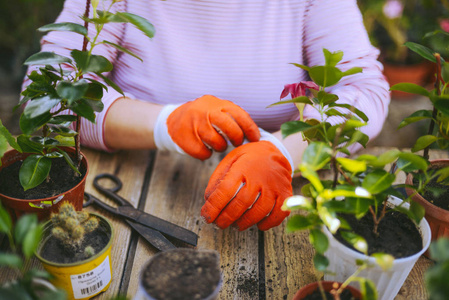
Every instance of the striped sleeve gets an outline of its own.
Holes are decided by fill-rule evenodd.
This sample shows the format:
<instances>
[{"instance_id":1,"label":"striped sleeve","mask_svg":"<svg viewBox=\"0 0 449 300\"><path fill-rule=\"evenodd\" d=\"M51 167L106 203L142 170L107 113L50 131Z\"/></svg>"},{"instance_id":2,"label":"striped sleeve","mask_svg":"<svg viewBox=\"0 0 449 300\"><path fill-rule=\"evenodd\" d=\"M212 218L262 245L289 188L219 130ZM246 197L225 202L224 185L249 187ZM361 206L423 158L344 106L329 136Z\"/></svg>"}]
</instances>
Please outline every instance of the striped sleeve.
<instances>
[{"instance_id":1,"label":"striped sleeve","mask_svg":"<svg viewBox=\"0 0 449 300\"><path fill-rule=\"evenodd\" d=\"M304 55L309 66L324 64L323 47L332 52L343 51L344 56L338 67L344 71L353 67L361 67L363 72L354 76L344 77L337 85L330 87L328 91L340 96L338 101L352 105L365 113L369 119L368 125L360 129L372 139L379 134L388 113L388 106L390 102L389 86L382 72L383 66L377 59L380 52L370 44L368 36L363 24L363 20L355 0L336 1L330 0L322 0L318 1L311 1L305 24L305 47ZM304 116L318 118L316 111L308 107ZM341 118L333 117L332 123L342 122ZM350 151L356 151L360 146L350 147Z\"/></svg>"}]
</instances>

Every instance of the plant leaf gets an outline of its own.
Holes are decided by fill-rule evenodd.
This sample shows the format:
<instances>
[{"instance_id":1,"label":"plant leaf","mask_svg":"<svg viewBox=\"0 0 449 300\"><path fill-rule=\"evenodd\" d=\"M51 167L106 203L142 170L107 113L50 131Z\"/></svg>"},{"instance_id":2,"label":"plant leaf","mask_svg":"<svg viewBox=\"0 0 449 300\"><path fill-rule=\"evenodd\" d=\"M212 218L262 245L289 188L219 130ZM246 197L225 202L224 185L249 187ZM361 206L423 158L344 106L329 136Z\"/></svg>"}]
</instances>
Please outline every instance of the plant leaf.
<instances>
[{"instance_id":1,"label":"plant leaf","mask_svg":"<svg viewBox=\"0 0 449 300\"><path fill-rule=\"evenodd\" d=\"M409 116L403 119L401 123L399 124L398 129L400 129L410 124L424 119L428 119L432 118L432 112L429 110L420 110L416 111Z\"/></svg>"},{"instance_id":2,"label":"plant leaf","mask_svg":"<svg viewBox=\"0 0 449 300\"><path fill-rule=\"evenodd\" d=\"M309 239L311 243L314 247L317 252L321 254L324 254L328 248L329 244L328 238L327 237L321 230L315 229L310 229Z\"/></svg>"},{"instance_id":3,"label":"plant leaf","mask_svg":"<svg viewBox=\"0 0 449 300\"><path fill-rule=\"evenodd\" d=\"M38 222L37 215L35 214L25 214L19 218L15 226L14 235L15 241L16 239L17 244L22 244L27 233L35 227L37 226Z\"/></svg>"},{"instance_id":4,"label":"plant leaf","mask_svg":"<svg viewBox=\"0 0 449 300\"><path fill-rule=\"evenodd\" d=\"M323 255L319 253L315 253L315 255L313 259L315 269L318 271L324 272L327 268L329 264L329 260Z\"/></svg>"},{"instance_id":5,"label":"plant leaf","mask_svg":"<svg viewBox=\"0 0 449 300\"><path fill-rule=\"evenodd\" d=\"M37 53L32 55L23 63L26 65L48 65L66 63L70 63L72 62L70 58L59 55L52 52L39 52Z\"/></svg>"},{"instance_id":6,"label":"plant leaf","mask_svg":"<svg viewBox=\"0 0 449 300\"><path fill-rule=\"evenodd\" d=\"M315 171L321 169L329 162L331 158L332 150L329 146L322 142L314 142L309 145L306 149L303 154L302 164L306 164L310 167Z\"/></svg>"},{"instance_id":7,"label":"plant leaf","mask_svg":"<svg viewBox=\"0 0 449 300\"><path fill-rule=\"evenodd\" d=\"M102 56L98 55L90 55L85 51L75 50L71 50L71 55L75 61L79 69L80 69L85 73L91 72L96 73L110 72L113 68L112 63L106 58Z\"/></svg>"},{"instance_id":8,"label":"plant leaf","mask_svg":"<svg viewBox=\"0 0 449 300\"><path fill-rule=\"evenodd\" d=\"M313 127L315 127L305 122L301 121L288 121L290 122L286 122L281 125L281 130L283 138L285 138L290 135L295 134L295 133L304 131Z\"/></svg>"},{"instance_id":9,"label":"plant leaf","mask_svg":"<svg viewBox=\"0 0 449 300\"><path fill-rule=\"evenodd\" d=\"M18 143L17 143L15 139L12 135L2 123L0 119L0 137L4 137L8 144L16 150L20 152L22 152L22 150ZM1 158L7 149L6 144L4 149L0 149L0 158ZM0 164L1 166L1 162L0 160Z\"/></svg>"},{"instance_id":10,"label":"plant leaf","mask_svg":"<svg viewBox=\"0 0 449 300\"><path fill-rule=\"evenodd\" d=\"M113 46L115 48L120 51L130 55L134 57L143 62L143 60L136 54L126 48L114 43L104 40L103 43Z\"/></svg>"},{"instance_id":11,"label":"plant leaf","mask_svg":"<svg viewBox=\"0 0 449 300\"><path fill-rule=\"evenodd\" d=\"M20 169L19 174L19 179L21 184L25 191L34 187L42 183L48 175L50 171L51 165L51 160L41 155L29 155L24 161Z\"/></svg>"},{"instance_id":12,"label":"plant leaf","mask_svg":"<svg viewBox=\"0 0 449 300\"><path fill-rule=\"evenodd\" d=\"M377 194L385 190L390 187L393 183L396 177L392 174L383 170L375 170L374 172L370 173L367 174L362 183L362 187L372 194Z\"/></svg>"},{"instance_id":13,"label":"plant leaf","mask_svg":"<svg viewBox=\"0 0 449 300\"><path fill-rule=\"evenodd\" d=\"M43 228L42 225L37 225L29 230L26 234L23 241L22 247L22 251L26 258L29 258L33 256L35 252L42 237Z\"/></svg>"},{"instance_id":14,"label":"plant leaf","mask_svg":"<svg viewBox=\"0 0 449 300\"><path fill-rule=\"evenodd\" d=\"M38 98L34 99L28 103L24 110L24 115L25 113L26 117L32 119L45 114L48 114L52 108L59 104L62 99L51 95L45 95L45 96Z\"/></svg>"},{"instance_id":15,"label":"plant leaf","mask_svg":"<svg viewBox=\"0 0 449 300\"><path fill-rule=\"evenodd\" d=\"M419 44L412 42L406 42L404 45L408 47L409 49L418 54L422 57L432 62L436 63L436 59L434 55L434 51L429 48Z\"/></svg>"},{"instance_id":16,"label":"plant leaf","mask_svg":"<svg viewBox=\"0 0 449 300\"><path fill-rule=\"evenodd\" d=\"M0 266L5 266L14 268L18 268L18 269L22 268L23 264L22 259L17 254L5 253L0 253Z\"/></svg>"},{"instance_id":17,"label":"plant leaf","mask_svg":"<svg viewBox=\"0 0 449 300\"><path fill-rule=\"evenodd\" d=\"M426 135L418 138L415 144L412 148L411 150L412 152L416 152L421 150L429 146L433 143L439 139L435 136L431 135Z\"/></svg>"},{"instance_id":18,"label":"plant leaf","mask_svg":"<svg viewBox=\"0 0 449 300\"><path fill-rule=\"evenodd\" d=\"M88 89L89 85L89 83L85 80L81 80L74 82L66 81L62 81L57 85L56 90L60 97L63 98L67 99L70 105L74 102L82 98L85 94Z\"/></svg>"},{"instance_id":19,"label":"plant leaf","mask_svg":"<svg viewBox=\"0 0 449 300\"><path fill-rule=\"evenodd\" d=\"M140 30L147 36L150 38L153 38L155 31L155 29L153 25L147 20L146 19L134 14L125 12L117 12L116 15L123 19L125 22L129 22L135 26Z\"/></svg>"},{"instance_id":20,"label":"plant leaf","mask_svg":"<svg viewBox=\"0 0 449 300\"><path fill-rule=\"evenodd\" d=\"M31 135L32 134L46 123L51 119L51 114L48 112L34 118L30 118L28 117L23 113L20 118L19 122L20 128L23 133L27 135Z\"/></svg>"},{"instance_id":21,"label":"plant leaf","mask_svg":"<svg viewBox=\"0 0 449 300\"><path fill-rule=\"evenodd\" d=\"M409 93L416 94L428 97L430 96L430 92L423 87L413 83L399 83L394 85L389 89L392 91L400 91Z\"/></svg>"},{"instance_id":22,"label":"plant leaf","mask_svg":"<svg viewBox=\"0 0 449 300\"><path fill-rule=\"evenodd\" d=\"M0 204L0 232L7 233L11 232L12 228L12 221L10 216L6 209Z\"/></svg>"},{"instance_id":23,"label":"plant leaf","mask_svg":"<svg viewBox=\"0 0 449 300\"><path fill-rule=\"evenodd\" d=\"M62 23L54 23L45 25L37 29L40 32L61 31L68 31L80 34L84 36L87 36L87 29L83 26L79 24L75 23L68 22L64 22Z\"/></svg>"}]
</instances>

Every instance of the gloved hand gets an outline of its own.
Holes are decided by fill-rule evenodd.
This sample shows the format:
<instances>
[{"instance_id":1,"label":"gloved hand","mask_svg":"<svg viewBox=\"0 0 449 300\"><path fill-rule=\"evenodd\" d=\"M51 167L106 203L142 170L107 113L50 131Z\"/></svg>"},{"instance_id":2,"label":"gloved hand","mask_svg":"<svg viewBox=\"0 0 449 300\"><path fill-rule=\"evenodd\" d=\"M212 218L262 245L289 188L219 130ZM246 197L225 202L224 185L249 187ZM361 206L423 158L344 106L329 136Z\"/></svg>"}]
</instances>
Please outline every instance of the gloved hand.
<instances>
[{"instance_id":1,"label":"gloved hand","mask_svg":"<svg viewBox=\"0 0 449 300\"><path fill-rule=\"evenodd\" d=\"M210 95L205 95L193 101L188 102L178 106L171 105L165 106L159 116L155 126L154 135L155 142L158 149L162 149L175 150L181 153L185 152L193 157L204 160L211 156L213 150L221 152L227 149L227 139L235 146L240 146L243 142L245 137L251 142L259 140L260 136L259 129L246 111L230 101L220 99Z\"/></svg>"},{"instance_id":2,"label":"gloved hand","mask_svg":"<svg viewBox=\"0 0 449 300\"><path fill-rule=\"evenodd\" d=\"M219 164L211 176L205 192L205 202L200 213L207 223L214 223L219 227L223 229L231 225L235 226L242 231L256 224L260 230L267 230L278 225L289 215L289 211L282 211L281 207L285 199L292 195L292 166L290 155L286 153L288 158L271 142L264 140L245 144L231 151Z\"/></svg>"}]
</instances>

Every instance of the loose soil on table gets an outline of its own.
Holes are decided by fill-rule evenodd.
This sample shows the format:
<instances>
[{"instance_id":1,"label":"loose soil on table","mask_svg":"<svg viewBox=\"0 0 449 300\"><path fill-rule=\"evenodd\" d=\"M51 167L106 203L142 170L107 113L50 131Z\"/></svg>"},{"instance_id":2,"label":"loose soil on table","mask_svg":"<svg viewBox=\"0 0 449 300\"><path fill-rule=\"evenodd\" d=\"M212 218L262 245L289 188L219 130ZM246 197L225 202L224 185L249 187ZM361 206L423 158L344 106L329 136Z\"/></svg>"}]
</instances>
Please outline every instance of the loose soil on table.
<instances>
[{"instance_id":1,"label":"loose soil on table","mask_svg":"<svg viewBox=\"0 0 449 300\"><path fill-rule=\"evenodd\" d=\"M193 250L183 251L185 249L178 249L182 251L172 250L160 253L144 268L142 275L142 284L147 293L156 299L161 300L167 300L204 299L213 293L220 281L220 271L218 255L215 251L203 251Z\"/></svg>"},{"instance_id":2,"label":"loose soil on table","mask_svg":"<svg viewBox=\"0 0 449 300\"><path fill-rule=\"evenodd\" d=\"M302 299L304 300L324 300L319 290L315 290L312 294L308 295L307 296ZM354 298L349 290L343 290L343 291L340 295L340 299L343 300L356 300L358 299ZM329 292L325 292L326 298L325 300L334 300L334 299L333 295Z\"/></svg>"},{"instance_id":3,"label":"loose soil on table","mask_svg":"<svg viewBox=\"0 0 449 300\"><path fill-rule=\"evenodd\" d=\"M86 172L85 168L81 168L81 177L74 172L63 158L58 158L56 159L52 159L52 163L50 173L50 182L45 181L37 187L30 189L25 192L19 181L19 170L23 161L18 161L5 168L0 171L0 193L10 197L22 199L38 199L50 197L66 192L78 184L84 176Z\"/></svg>"},{"instance_id":4,"label":"loose soil on table","mask_svg":"<svg viewBox=\"0 0 449 300\"><path fill-rule=\"evenodd\" d=\"M373 228L374 224L372 215L369 213L359 220L352 215L342 215L348 222L351 227L353 232L365 238L368 244L368 254L370 255L377 252L381 252L393 255L396 259L410 256L422 250L422 237L415 223L404 214L390 209L381 221L378 227L378 235L373 233ZM342 238L340 233L342 229L340 229L335 236L340 242L355 250L349 243ZM383 209L379 206L379 212Z\"/></svg>"},{"instance_id":5,"label":"loose soil on table","mask_svg":"<svg viewBox=\"0 0 449 300\"><path fill-rule=\"evenodd\" d=\"M108 243L111 236L109 230L105 229L105 227L100 224L98 228L91 232L86 234L83 241L80 246L73 248L68 248L63 245L60 240L50 235L48 239L45 242L45 243L39 251L41 256L45 259L57 263L61 263L66 264L81 261L87 258L84 253L84 249L88 246L92 246L95 250L96 254L102 251Z\"/></svg>"}]
</instances>

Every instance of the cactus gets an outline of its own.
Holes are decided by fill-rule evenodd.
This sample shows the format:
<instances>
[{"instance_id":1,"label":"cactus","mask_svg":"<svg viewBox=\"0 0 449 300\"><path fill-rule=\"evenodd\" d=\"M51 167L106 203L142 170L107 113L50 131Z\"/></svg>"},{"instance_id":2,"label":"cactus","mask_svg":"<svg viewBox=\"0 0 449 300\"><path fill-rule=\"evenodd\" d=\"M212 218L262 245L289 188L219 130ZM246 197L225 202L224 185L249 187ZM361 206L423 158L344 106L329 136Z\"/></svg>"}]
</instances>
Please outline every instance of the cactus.
<instances>
[{"instance_id":1,"label":"cactus","mask_svg":"<svg viewBox=\"0 0 449 300\"><path fill-rule=\"evenodd\" d=\"M76 211L73 206L73 205L68 202L64 202L60 207L59 212L51 214L51 221L53 225L52 233L68 250L75 251L80 250L85 234L93 231L97 228L99 223L98 218L91 216L87 211ZM94 248L88 245L83 251L87 258L95 254Z\"/></svg>"}]
</instances>

